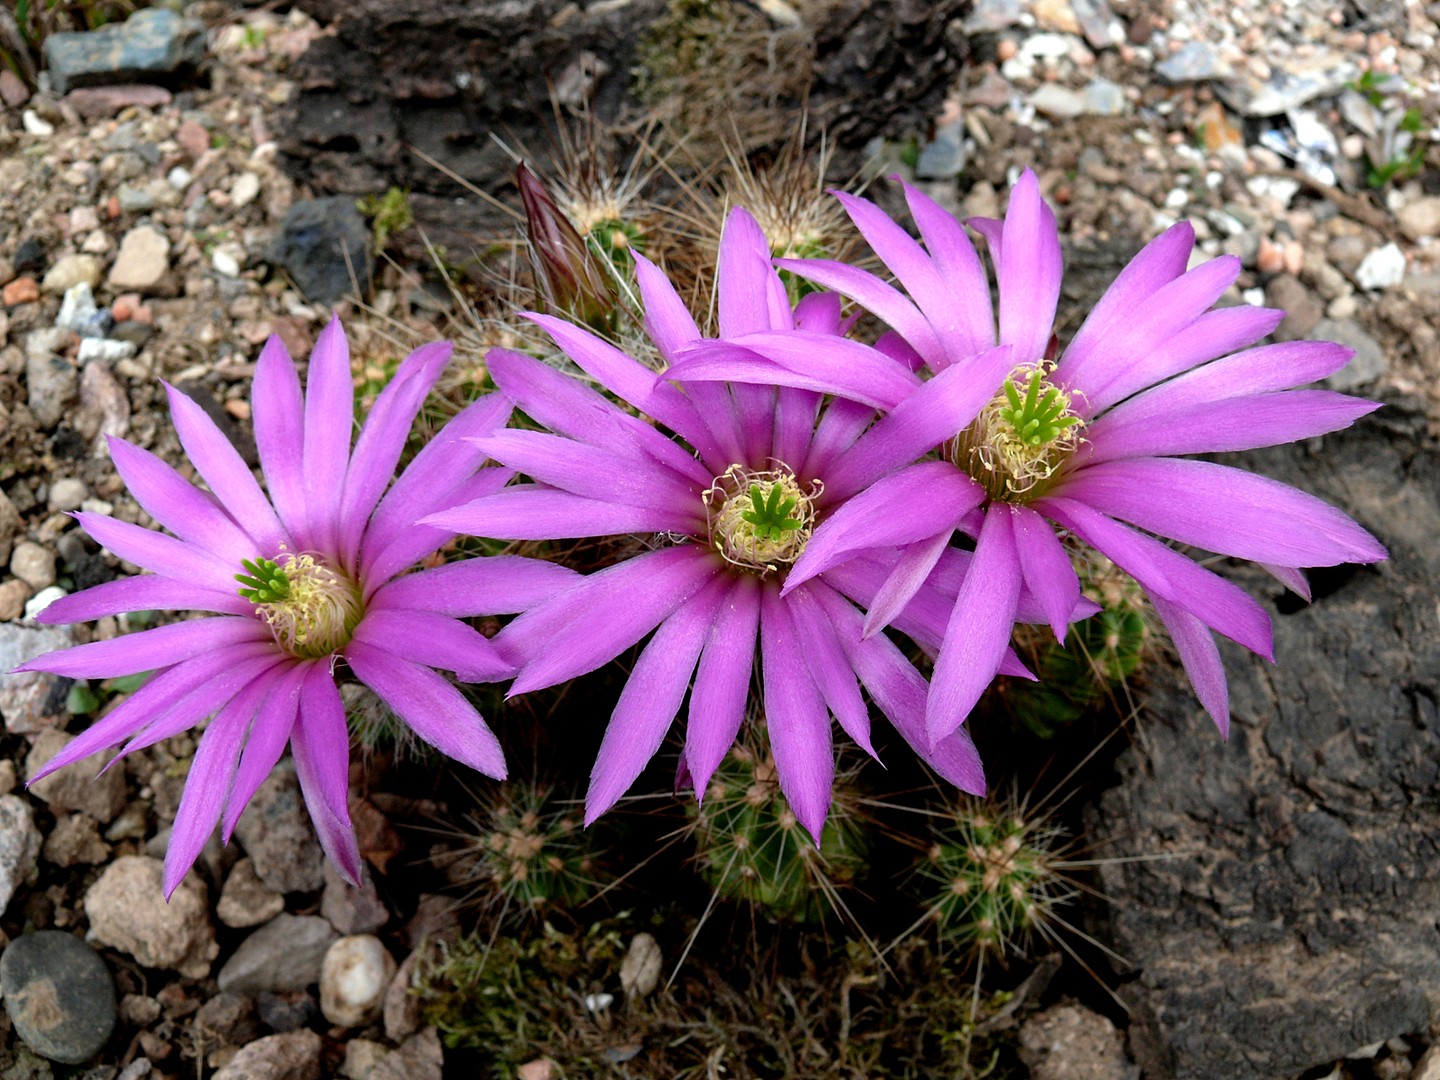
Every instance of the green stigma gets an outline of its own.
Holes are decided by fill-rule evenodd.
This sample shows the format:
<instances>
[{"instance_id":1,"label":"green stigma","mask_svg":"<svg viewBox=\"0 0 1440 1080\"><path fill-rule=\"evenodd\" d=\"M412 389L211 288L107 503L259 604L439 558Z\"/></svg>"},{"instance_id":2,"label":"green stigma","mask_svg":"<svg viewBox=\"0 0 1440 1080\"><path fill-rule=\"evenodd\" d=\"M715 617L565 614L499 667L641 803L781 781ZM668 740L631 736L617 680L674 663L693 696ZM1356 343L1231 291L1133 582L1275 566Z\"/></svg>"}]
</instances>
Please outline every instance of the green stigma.
<instances>
[{"instance_id":1,"label":"green stigma","mask_svg":"<svg viewBox=\"0 0 1440 1080\"><path fill-rule=\"evenodd\" d=\"M813 501L824 489L817 480L806 493L791 470L783 466L772 470L754 471L733 464L704 494L712 541L717 551L731 564L764 574L795 562L803 552L815 523Z\"/></svg>"},{"instance_id":2,"label":"green stigma","mask_svg":"<svg viewBox=\"0 0 1440 1080\"><path fill-rule=\"evenodd\" d=\"M1010 424L1020 442L1033 447L1041 447L1053 442L1067 429L1080 423L1079 418L1068 414L1069 398L1056 387L1045 383L1044 373L1037 367L1029 371L1023 401L1013 378L1005 379L1003 390L1009 405L998 410L1000 418Z\"/></svg>"},{"instance_id":3,"label":"green stigma","mask_svg":"<svg viewBox=\"0 0 1440 1080\"><path fill-rule=\"evenodd\" d=\"M360 591L353 580L312 556L282 553L279 562L263 558L241 561L246 574L235 574L241 598L256 606L256 614L266 621L281 648L299 659L317 659L331 655L348 644L364 612Z\"/></svg>"},{"instance_id":4,"label":"green stigma","mask_svg":"<svg viewBox=\"0 0 1440 1080\"><path fill-rule=\"evenodd\" d=\"M238 592L241 598L258 606L281 601L289 595L289 580L276 562L262 557L254 560L242 560L241 564L247 574L236 574L234 579L242 585Z\"/></svg>"},{"instance_id":5,"label":"green stigma","mask_svg":"<svg viewBox=\"0 0 1440 1080\"><path fill-rule=\"evenodd\" d=\"M1051 479L1082 443L1083 420L1072 410L1072 395L1053 383L1054 363L1043 361L1018 367L972 424L949 444L951 461L982 485L993 499L1023 504L1045 493Z\"/></svg>"},{"instance_id":6,"label":"green stigma","mask_svg":"<svg viewBox=\"0 0 1440 1080\"><path fill-rule=\"evenodd\" d=\"M772 544L783 543L787 533L803 528L803 523L799 518L790 516L798 502L798 496L787 495L784 484L776 483L770 485L768 496L756 482L750 486L749 492L752 508L740 511L742 520L752 525L755 537Z\"/></svg>"}]
</instances>

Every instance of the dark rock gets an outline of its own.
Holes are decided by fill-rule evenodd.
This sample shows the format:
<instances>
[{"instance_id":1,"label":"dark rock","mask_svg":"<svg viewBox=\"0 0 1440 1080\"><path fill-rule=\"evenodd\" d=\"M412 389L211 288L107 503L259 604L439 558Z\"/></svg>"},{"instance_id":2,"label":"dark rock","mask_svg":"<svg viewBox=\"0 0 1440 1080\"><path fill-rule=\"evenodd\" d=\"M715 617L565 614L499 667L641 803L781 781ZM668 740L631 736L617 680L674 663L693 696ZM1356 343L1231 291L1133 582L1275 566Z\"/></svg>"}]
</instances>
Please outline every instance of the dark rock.
<instances>
[{"instance_id":1,"label":"dark rock","mask_svg":"<svg viewBox=\"0 0 1440 1080\"><path fill-rule=\"evenodd\" d=\"M308 1027L321 1018L320 1008L315 998L305 991L293 991L282 993L265 991L258 994L256 1001L257 1014L261 1023L272 1032L283 1033L295 1031Z\"/></svg>"},{"instance_id":2,"label":"dark rock","mask_svg":"<svg viewBox=\"0 0 1440 1080\"><path fill-rule=\"evenodd\" d=\"M514 161L491 133L527 152L554 146L549 106L552 90L561 98L582 66L588 110L604 125L626 126L649 111L634 95L641 42L675 7L666 0L578 5L561 0L520 0L478 5L442 0L306 0L300 6L324 23L338 19L336 35L318 37L290 71L299 89L285 129L281 164L315 192L365 194L397 186L409 190L416 219L433 241L464 246L511 225L508 219L420 157L420 151L486 193L513 192ZM732 13L753 35L759 60L754 83L709 69L692 97L729 100L733 108L716 110L722 130L702 133L710 141L733 134L737 124L768 127L771 135L746 141L746 151L774 150L795 129L788 119L807 106L812 134L824 130L836 155L834 174L847 175L860 165L864 145L877 135L922 127L935 113L969 47L959 21L971 6L964 0L883 0L862 4L801 5L805 25L778 30L748 2L720 0L711 7L720 22ZM686 105L674 93L664 107ZM682 132L693 151L697 132Z\"/></svg>"},{"instance_id":3,"label":"dark rock","mask_svg":"<svg viewBox=\"0 0 1440 1080\"><path fill-rule=\"evenodd\" d=\"M47 262L45 244L39 239L32 236L22 240L15 252L12 262L13 271L19 275L36 274L45 269Z\"/></svg>"},{"instance_id":4,"label":"dark rock","mask_svg":"<svg viewBox=\"0 0 1440 1080\"><path fill-rule=\"evenodd\" d=\"M97 1054L109 1038L117 1018L114 982L102 958L79 938L61 931L41 931L23 935L11 942L0 956L0 991L18 1036L35 1052L51 1060L69 1064L80 1064Z\"/></svg>"},{"instance_id":5,"label":"dark rock","mask_svg":"<svg viewBox=\"0 0 1440 1080\"><path fill-rule=\"evenodd\" d=\"M242 1046L254 1040L259 1034L256 1018L256 1006L250 997L232 992L221 991L203 1004L195 1015L194 1026L207 1045Z\"/></svg>"},{"instance_id":6,"label":"dark rock","mask_svg":"<svg viewBox=\"0 0 1440 1080\"><path fill-rule=\"evenodd\" d=\"M1148 1076L1240 1080L1293 1076L1390 1037L1431 1028L1440 1002L1440 865L1435 857L1440 828L1440 619L1433 585L1440 576L1439 450L1420 409L1403 400L1326 439L1244 455L1245 463L1342 506L1389 546L1390 560L1375 567L1343 567L1311 573L1314 605L1305 606L1256 569L1236 569L1242 584L1274 601L1276 667L1221 643L1230 679L1233 722L1229 744L1221 744L1181 676L1155 673L1143 735L1118 761L1120 784L1105 794L1090 816L1090 842L1111 857L1099 867L1113 945L1139 975L1122 990L1133 1010L1132 1042Z\"/></svg>"},{"instance_id":7,"label":"dark rock","mask_svg":"<svg viewBox=\"0 0 1440 1080\"><path fill-rule=\"evenodd\" d=\"M369 250L370 233L352 198L339 196L297 202L286 215L280 235L276 238L273 258L290 276L301 293L311 302L330 307L358 291L362 297L369 292L372 278Z\"/></svg>"},{"instance_id":8,"label":"dark rock","mask_svg":"<svg viewBox=\"0 0 1440 1080\"><path fill-rule=\"evenodd\" d=\"M53 33L45 39L44 52L53 87L62 94L73 88L139 82L166 82L173 85L193 76L204 55L204 25L158 6L138 11L123 23L104 26L94 31Z\"/></svg>"}]
</instances>

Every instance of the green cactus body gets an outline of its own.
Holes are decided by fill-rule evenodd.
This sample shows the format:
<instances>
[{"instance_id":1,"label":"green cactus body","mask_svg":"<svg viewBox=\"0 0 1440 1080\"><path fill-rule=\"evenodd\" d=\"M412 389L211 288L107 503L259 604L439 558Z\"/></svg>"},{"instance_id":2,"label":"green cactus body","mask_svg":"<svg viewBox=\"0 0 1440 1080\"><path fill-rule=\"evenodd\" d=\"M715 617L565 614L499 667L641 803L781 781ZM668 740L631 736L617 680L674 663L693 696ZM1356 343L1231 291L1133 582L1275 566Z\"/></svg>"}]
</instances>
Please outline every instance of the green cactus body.
<instances>
[{"instance_id":1,"label":"green cactus body","mask_svg":"<svg viewBox=\"0 0 1440 1080\"><path fill-rule=\"evenodd\" d=\"M794 815L780 789L772 758L743 743L736 745L713 776L704 795L690 810L699 866L704 878L721 897L756 904L778 921L817 922L824 916L826 894L853 883L865 866L865 836L857 814L854 792L848 789L845 776L837 776L834 801L818 847Z\"/></svg>"},{"instance_id":2,"label":"green cactus body","mask_svg":"<svg viewBox=\"0 0 1440 1080\"><path fill-rule=\"evenodd\" d=\"M941 941L977 954L1003 957L1011 951L1021 951L1034 932L1046 930L1053 909L1074 892L1057 870L1054 848L1062 836L1059 830L1044 819L1029 819L1023 807L990 805L968 798L953 807L944 825L937 830L916 875L924 884L926 902Z\"/></svg>"}]
</instances>

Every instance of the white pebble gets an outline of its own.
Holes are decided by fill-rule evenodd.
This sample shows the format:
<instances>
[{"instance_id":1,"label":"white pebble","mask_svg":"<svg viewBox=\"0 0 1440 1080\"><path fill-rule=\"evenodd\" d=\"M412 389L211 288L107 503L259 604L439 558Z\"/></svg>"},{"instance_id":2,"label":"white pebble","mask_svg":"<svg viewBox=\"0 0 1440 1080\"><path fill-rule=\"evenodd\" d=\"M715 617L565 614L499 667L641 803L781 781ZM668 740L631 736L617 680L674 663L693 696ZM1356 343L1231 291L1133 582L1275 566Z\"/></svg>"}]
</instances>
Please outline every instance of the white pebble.
<instances>
[{"instance_id":1,"label":"white pebble","mask_svg":"<svg viewBox=\"0 0 1440 1080\"><path fill-rule=\"evenodd\" d=\"M25 604L25 619L33 620L52 603L66 595L65 590L53 585L40 591Z\"/></svg>"},{"instance_id":2,"label":"white pebble","mask_svg":"<svg viewBox=\"0 0 1440 1080\"><path fill-rule=\"evenodd\" d=\"M137 351L136 343L98 338L82 338L77 353L77 360L82 366L94 360L101 360L111 362L132 357Z\"/></svg>"},{"instance_id":3,"label":"white pebble","mask_svg":"<svg viewBox=\"0 0 1440 1080\"><path fill-rule=\"evenodd\" d=\"M22 121L24 128L28 133L40 137L48 137L53 135L55 131L54 126L40 117L32 110L26 109L22 114Z\"/></svg>"},{"instance_id":4,"label":"white pebble","mask_svg":"<svg viewBox=\"0 0 1440 1080\"><path fill-rule=\"evenodd\" d=\"M193 174L181 166L176 166L168 173L166 178L171 187L177 190L183 190L189 186L193 179Z\"/></svg>"},{"instance_id":5,"label":"white pebble","mask_svg":"<svg viewBox=\"0 0 1440 1080\"><path fill-rule=\"evenodd\" d=\"M1400 284L1404 277L1406 265L1405 256L1398 246L1392 242L1367 254L1358 267L1355 274L1357 283L1363 288L1372 290L1385 289Z\"/></svg>"},{"instance_id":6,"label":"white pebble","mask_svg":"<svg viewBox=\"0 0 1440 1080\"><path fill-rule=\"evenodd\" d=\"M379 1017L387 988L396 971L395 962L378 938L371 935L353 935L338 939L327 950L322 965L320 982L322 1014L333 1024L348 1028L359 1027Z\"/></svg>"}]
</instances>

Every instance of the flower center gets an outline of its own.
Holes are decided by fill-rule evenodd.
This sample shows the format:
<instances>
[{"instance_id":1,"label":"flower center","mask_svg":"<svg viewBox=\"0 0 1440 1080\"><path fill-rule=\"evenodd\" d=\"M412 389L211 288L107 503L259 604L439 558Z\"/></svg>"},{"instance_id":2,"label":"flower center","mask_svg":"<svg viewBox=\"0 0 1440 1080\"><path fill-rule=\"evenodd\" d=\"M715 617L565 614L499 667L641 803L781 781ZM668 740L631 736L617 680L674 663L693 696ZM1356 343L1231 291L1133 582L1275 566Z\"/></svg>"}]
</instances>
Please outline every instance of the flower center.
<instances>
[{"instance_id":1,"label":"flower center","mask_svg":"<svg viewBox=\"0 0 1440 1080\"><path fill-rule=\"evenodd\" d=\"M773 470L753 471L733 464L703 495L712 541L717 551L731 564L764 574L794 563L802 554L813 530L815 513L813 503L823 490L823 484L816 480L808 493L802 489L791 469L782 465Z\"/></svg>"},{"instance_id":2,"label":"flower center","mask_svg":"<svg viewBox=\"0 0 1440 1080\"><path fill-rule=\"evenodd\" d=\"M234 575L240 585L239 596L256 606L257 612L269 625L278 644L293 656L305 659L316 659L330 655L347 645L364 612L360 591L353 581L312 556L282 553L278 562L263 558L241 561L246 573Z\"/></svg>"},{"instance_id":3,"label":"flower center","mask_svg":"<svg viewBox=\"0 0 1440 1080\"><path fill-rule=\"evenodd\" d=\"M1081 444L1083 423L1072 410L1072 396L1049 381L1055 365L1044 360L1017 368L973 423L950 442L950 459L984 487L992 499L1018 503L1027 502L1043 494L1048 482Z\"/></svg>"}]
</instances>

